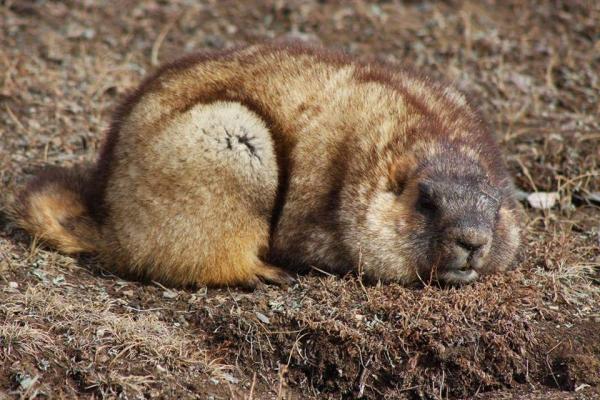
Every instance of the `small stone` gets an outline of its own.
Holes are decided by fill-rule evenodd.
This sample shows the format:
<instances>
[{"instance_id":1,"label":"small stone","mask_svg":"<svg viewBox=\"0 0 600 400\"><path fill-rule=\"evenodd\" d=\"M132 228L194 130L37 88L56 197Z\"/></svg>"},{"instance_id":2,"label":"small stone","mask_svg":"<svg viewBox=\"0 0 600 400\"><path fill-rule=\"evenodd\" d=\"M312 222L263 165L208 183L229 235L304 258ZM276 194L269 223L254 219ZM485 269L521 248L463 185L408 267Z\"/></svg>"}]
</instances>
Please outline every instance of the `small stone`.
<instances>
[{"instance_id":1,"label":"small stone","mask_svg":"<svg viewBox=\"0 0 600 400\"><path fill-rule=\"evenodd\" d=\"M12 281L8 283L8 286L12 289L17 289L19 286L17 282L14 282Z\"/></svg>"},{"instance_id":2,"label":"small stone","mask_svg":"<svg viewBox=\"0 0 600 400\"><path fill-rule=\"evenodd\" d=\"M179 315L178 320L181 325L188 328L189 324L188 322L183 315Z\"/></svg>"},{"instance_id":3,"label":"small stone","mask_svg":"<svg viewBox=\"0 0 600 400\"><path fill-rule=\"evenodd\" d=\"M528 195L527 200L531 207L538 209L550 209L554 207L557 203L559 199L559 194L556 192L536 192Z\"/></svg>"},{"instance_id":4,"label":"small stone","mask_svg":"<svg viewBox=\"0 0 600 400\"><path fill-rule=\"evenodd\" d=\"M258 319L262 322L266 324L270 324L270 319L265 315L257 311L256 310L255 314Z\"/></svg>"},{"instance_id":5,"label":"small stone","mask_svg":"<svg viewBox=\"0 0 600 400\"><path fill-rule=\"evenodd\" d=\"M167 290L163 292L163 297L169 299L173 299L177 297L178 297L178 293L175 292L170 290Z\"/></svg>"},{"instance_id":6,"label":"small stone","mask_svg":"<svg viewBox=\"0 0 600 400\"><path fill-rule=\"evenodd\" d=\"M239 383L239 379L238 379L231 375L227 373L224 373L223 376L224 379L230 383L235 384Z\"/></svg>"},{"instance_id":7,"label":"small stone","mask_svg":"<svg viewBox=\"0 0 600 400\"><path fill-rule=\"evenodd\" d=\"M22 389L25 390L29 389L38 379L38 377L31 378L31 377L26 375L19 380L19 384Z\"/></svg>"},{"instance_id":8,"label":"small stone","mask_svg":"<svg viewBox=\"0 0 600 400\"><path fill-rule=\"evenodd\" d=\"M46 274L43 270L39 269L36 269L31 273L43 282L45 282L47 281Z\"/></svg>"},{"instance_id":9,"label":"small stone","mask_svg":"<svg viewBox=\"0 0 600 400\"><path fill-rule=\"evenodd\" d=\"M585 384L582 384L578 386L573 390L576 392L577 392L586 388L591 387L590 385L583 383Z\"/></svg>"},{"instance_id":10,"label":"small stone","mask_svg":"<svg viewBox=\"0 0 600 400\"><path fill-rule=\"evenodd\" d=\"M42 371L47 371L50 365L49 361L47 360L43 359L39 361L37 367Z\"/></svg>"},{"instance_id":11,"label":"small stone","mask_svg":"<svg viewBox=\"0 0 600 400\"><path fill-rule=\"evenodd\" d=\"M65 281L65 279L64 275L59 275L53 279L52 282L53 284L57 286L61 286Z\"/></svg>"},{"instance_id":12,"label":"small stone","mask_svg":"<svg viewBox=\"0 0 600 400\"><path fill-rule=\"evenodd\" d=\"M283 303L276 300L270 300L269 303L270 308L275 311L284 311L284 305Z\"/></svg>"}]
</instances>

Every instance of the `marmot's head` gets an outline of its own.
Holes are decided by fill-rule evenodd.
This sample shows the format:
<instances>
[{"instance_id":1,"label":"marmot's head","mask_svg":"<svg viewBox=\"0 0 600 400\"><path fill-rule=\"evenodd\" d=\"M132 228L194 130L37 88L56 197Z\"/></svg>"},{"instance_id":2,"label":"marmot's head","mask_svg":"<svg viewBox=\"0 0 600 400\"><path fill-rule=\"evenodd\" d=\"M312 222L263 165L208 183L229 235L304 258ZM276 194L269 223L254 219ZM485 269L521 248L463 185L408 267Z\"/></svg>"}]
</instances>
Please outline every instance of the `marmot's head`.
<instances>
[{"instance_id":1,"label":"marmot's head","mask_svg":"<svg viewBox=\"0 0 600 400\"><path fill-rule=\"evenodd\" d=\"M410 157L402 157L402 161L394 163L390 175L390 188L375 194L376 199L367 211L368 233L372 243L367 253L373 257L371 276L407 281L435 279L449 283L465 283L473 281L482 273L506 270L513 260L519 243L519 231L516 218L511 184L507 177L501 184L495 184L487 171L472 154L464 154L463 149L450 147L438 152ZM386 255L380 257L377 251Z\"/></svg>"}]
</instances>

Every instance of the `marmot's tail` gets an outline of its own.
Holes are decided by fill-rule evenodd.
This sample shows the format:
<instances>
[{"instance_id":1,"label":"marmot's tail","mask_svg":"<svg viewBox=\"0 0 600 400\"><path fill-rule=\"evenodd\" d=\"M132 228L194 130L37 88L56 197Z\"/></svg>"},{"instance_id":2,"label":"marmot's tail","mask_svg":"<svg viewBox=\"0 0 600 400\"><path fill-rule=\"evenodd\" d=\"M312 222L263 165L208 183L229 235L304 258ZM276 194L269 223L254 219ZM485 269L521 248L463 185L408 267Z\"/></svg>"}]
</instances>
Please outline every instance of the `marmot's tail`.
<instances>
[{"instance_id":1,"label":"marmot's tail","mask_svg":"<svg viewBox=\"0 0 600 400\"><path fill-rule=\"evenodd\" d=\"M56 168L48 168L37 175L15 199L9 210L11 216L18 226L26 230L33 236L65 253L90 253L97 252L101 245L101 235L98 225L91 217L86 194L91 187L90 177L91 173L89 169L79 168L74 169Z\"/></svg>"}]
</instances>

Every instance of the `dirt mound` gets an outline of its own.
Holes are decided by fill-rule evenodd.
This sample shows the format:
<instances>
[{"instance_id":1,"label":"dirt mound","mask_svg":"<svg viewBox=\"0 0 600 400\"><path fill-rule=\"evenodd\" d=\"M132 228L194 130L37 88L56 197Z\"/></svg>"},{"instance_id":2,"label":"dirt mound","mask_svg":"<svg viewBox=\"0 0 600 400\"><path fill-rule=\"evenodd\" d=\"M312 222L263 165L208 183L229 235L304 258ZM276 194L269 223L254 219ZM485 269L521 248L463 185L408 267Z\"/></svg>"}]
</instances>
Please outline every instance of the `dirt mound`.
<instances>
[{"instance_id":1,"label":"dirt mound","mask_svg":"<svg viewBox=\"0 0 600 400\"><path fill-rule=\"evenodd\" d=\"M248 374L255 370L284 370L290 386L309 386L322 396L379 397L413 396L463 398L497 389L528 384L540 384L571 391L582 384L597 385L597 351L594 347L600 336L592 324L578 337L572 336L568 346L561 343L564 334L571 333L570 329L560 329L565 320L560 313L544 310L542 294L536 287L527 284L522 274L512 273L502 277L494 277L472 286L459 289L443 289L435 287L408 289L393 285L381 287L363 287L357 278L309 278L284 292L272 289L256 294L231 294L224 298L223 306L215 308L212 303L194 302L197 312L191 323L223 333L214 337L214 345L231 341L231 352L242 365L249 366Z\"/></svg>"}]
</instances>

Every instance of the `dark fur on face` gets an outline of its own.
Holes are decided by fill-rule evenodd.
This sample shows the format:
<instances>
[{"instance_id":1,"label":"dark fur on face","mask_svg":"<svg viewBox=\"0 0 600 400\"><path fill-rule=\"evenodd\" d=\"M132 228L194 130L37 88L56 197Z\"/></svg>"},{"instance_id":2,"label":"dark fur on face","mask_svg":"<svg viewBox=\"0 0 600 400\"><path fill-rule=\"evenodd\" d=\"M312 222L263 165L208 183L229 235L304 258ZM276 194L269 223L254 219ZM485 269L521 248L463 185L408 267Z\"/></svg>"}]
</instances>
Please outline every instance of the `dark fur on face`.
<instances>
[{"instance_id":1,"label":"dark fur on face","mask_svg":"<svg viewBox=\"0 0 600 400\"><path fill-rule=\"evenodd\" d=\"M410 205L414 212L409 215L410 223L413 229L410 235L410 241L414 250L414 262L421 279L426 280L433 278L450 283L465 283L474 280L493 263L503 259L510 260L512 256L502 253L507 251L506 247L498 244L494 247L494 241L501 242L506 238L493 234L499 229L502 203L506 201L501 189L491 181L484 168L477 160L465 155L463 150L453 146L448 146L440 153L419 163L412 173L400 183L402 202Z\"/></svg>"},{"instance_id":2,"label":"dark fur on face","mask_svg":"<svg viewBox=\"0 0 600 400\"><path fill-rule=\"evenodd\" d=\"M415 208L425 221L426 237L430 238L429 243L430 254L436 262L433 266L442 280L446 280L476 277L476 271L481 269L485 263L491 247L495 225L499 216L500 202L500 191L491 185L480 167L476 162L463 159L459 168L453 168L452 161L447 159L434 160L432 165L426 167L418 185L419 193L415 203Z\"/></svg>"}]
</instances>

